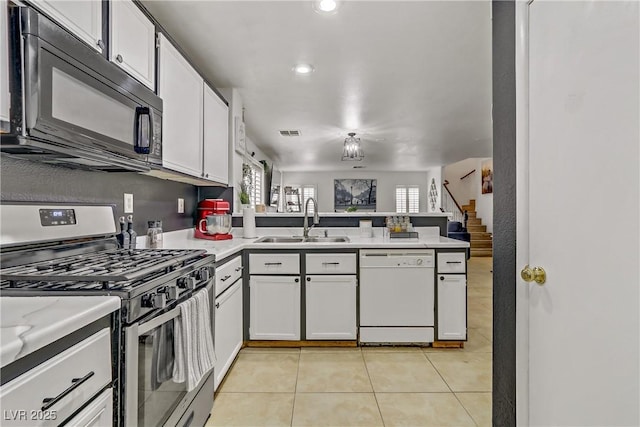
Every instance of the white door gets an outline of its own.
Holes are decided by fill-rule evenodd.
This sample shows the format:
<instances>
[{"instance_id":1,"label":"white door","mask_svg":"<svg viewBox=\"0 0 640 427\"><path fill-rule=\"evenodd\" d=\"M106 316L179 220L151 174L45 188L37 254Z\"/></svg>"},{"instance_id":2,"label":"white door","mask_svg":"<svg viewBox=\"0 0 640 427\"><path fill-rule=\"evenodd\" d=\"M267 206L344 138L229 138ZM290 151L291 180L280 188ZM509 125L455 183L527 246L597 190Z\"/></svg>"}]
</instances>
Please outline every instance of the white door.
<instances>
[{"instance_id":1,"label":"white door","mask_svg":"<svg viewBox=\"0 0 640 427\"><path fill-rule=\"evenodd\" d=\"M243 343L243 305L242 278L215 299L215 323L214 344L217 360L214 370L215 374L215 381L214 390L218 387L233 362Z\"/></svg>"},{"instance_id":2,"label":"white door","mask_svg":"<svg viewBox=\"0 0 640 427\"><path fill-rule=\"evenodd\" d=\"M158 94L163 100L163 133L162 138L163 166L181 172L198 177L202 177L203 101L203 93L204 83L201 77L166 37L160 34L159 83Z\"/></svg>"},{"instance_id":3,"label":"white door","mask_svg":"<svg viewBox=\"0 0 640 427\"><path fill-rule=\"evenodd\" d=\"M288 276L250 276L250 340L300 340L300 277Z\"/></svg>"},{"instance_id":4,"label":"white door","mask_svg":"<svg viewBox=\"0 0 640 427\"><path fill-rule=\"evenodd\" d=\"M518 275L518 312L529 316L518 315L517 397L518 424L537 426L640 426L639 407L639 225L639 177L640 113L639 82L640 30L638 1L608 2L603 1L551 2L537 0L520 10L518 25L525 36L518 44L518 84L518 273L525 264L546 269L546 284L526 283Z\"/></svg>"},{"instance_id":5,"label":"white door","mask_svg":"<svg viewBox=\"0 0 640 427\"><path fill-rule=\"evenodd\" d=\"M110 59L135 78L151 89L155 91L155 26L138 7L133 1L129 0L110 1L111 14L110 19L111 26L110 37Z\"/></svg>"},{"instance_id":6,"label":"white door","mask_svg":"<svg viewBox=\"0 0 640 427\"><path fill-rule=\"evenodd\" d=\"M203 166L204 178L223 184L227 184L228 182L229 119L229 111L228 107L225 103L206 83L204 86L204 117Z\"/></svg>"},{"instance_id":7,"label":"white door","mask_svg":"<svg viewBox=\"0 0 640 427\"><path fill-rule=\"evenodd\" d=\"M305 282L306 330L306 340L356 340L356 288L357 280L355 275L336 275L330 276L315 275L307 277Z\"/></svg>"}]
</instances>

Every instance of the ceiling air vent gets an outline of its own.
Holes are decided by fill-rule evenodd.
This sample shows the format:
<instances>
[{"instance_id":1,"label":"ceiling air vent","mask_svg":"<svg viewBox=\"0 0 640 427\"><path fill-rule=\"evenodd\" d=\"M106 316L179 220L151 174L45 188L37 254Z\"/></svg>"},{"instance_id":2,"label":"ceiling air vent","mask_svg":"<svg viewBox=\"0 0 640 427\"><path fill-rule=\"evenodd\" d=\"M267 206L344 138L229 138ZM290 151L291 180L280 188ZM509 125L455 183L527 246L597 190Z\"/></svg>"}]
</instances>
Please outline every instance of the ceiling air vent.
<instances>
[{"instance_id":1,"label":"ceiling air vent","mask_svg":"<svg viewBox=\"0 0 640 427\"><path fill-rule=\"evenodd\" d=\"M281 130L279 131L281 136L289 136L291 137L296 136L300 136L300 131L296 130Z\"/></svg>"}]
</instances>

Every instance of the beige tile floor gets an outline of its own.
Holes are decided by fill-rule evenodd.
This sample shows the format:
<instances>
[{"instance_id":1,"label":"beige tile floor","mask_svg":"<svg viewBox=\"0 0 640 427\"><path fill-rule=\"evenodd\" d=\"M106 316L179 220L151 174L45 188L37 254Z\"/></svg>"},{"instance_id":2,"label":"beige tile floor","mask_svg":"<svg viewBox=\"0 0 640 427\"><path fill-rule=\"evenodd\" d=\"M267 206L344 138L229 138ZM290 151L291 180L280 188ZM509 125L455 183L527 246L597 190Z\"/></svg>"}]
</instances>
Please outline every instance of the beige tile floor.
<instances>
[{"instance_id":1,"label":"beige tile floor","mask_svg":"<svg viewBox=\"0 0 640 427\"><path fill-rule=\"evenodd\" d=\"M206 426L415 426L491 426L492 336L492 258L470 258L468 275L468 341L463 349L442 349L407 347L319 348L270 349L246 348L242 350L215 397L214 408Z\"/></svg>"}]
</instances>

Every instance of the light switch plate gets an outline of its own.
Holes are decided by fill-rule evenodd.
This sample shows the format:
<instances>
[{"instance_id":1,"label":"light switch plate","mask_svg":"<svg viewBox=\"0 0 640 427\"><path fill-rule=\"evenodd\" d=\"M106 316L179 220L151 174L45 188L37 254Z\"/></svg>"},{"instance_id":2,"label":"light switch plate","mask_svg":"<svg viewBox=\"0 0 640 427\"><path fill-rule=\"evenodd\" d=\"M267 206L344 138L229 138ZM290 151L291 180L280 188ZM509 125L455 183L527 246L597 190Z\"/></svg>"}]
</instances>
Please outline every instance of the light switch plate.
<instances>
[{"instance_id":1,"label":"light switch plate","mask_svg":"<svg viewBox=\"0 0 640 427\"><path fill-rule=\"evenodd\" d=\"M182 198L178 198L178 213L184 213L184 199Z\"/></svg>"},{"instance_id":2,"label":"light switch plate","mask_svg":"<svg viewBox=\"0 0 640 427\"><path fill-rule=\"evenodd\" d=\"M124 193L124 213L132 213L134 212L133 207L133 194L128 193Z\"/></svg>"}]
</instances>

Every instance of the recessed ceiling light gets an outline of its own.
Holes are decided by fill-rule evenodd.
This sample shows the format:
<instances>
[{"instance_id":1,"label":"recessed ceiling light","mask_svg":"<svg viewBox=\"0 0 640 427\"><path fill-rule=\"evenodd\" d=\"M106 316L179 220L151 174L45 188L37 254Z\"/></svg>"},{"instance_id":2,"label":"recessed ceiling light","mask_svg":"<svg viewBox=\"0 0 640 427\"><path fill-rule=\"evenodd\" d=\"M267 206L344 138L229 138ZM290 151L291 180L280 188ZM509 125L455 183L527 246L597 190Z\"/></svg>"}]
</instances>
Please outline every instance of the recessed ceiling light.
<instances>
[{"instance_id":1,"label":"recessed ceiling light","mask_svg":"<svg viewBox=\"0 0 640 427\"><path fill-rule=\"evenodd\" d=\"M310 64L298 64L292 69L298 74L309 74L313 72L314 71L314 67Z\"/></svg>"},{"instance_id":2,"label":"recessed ceiling light","mask_svg":"<svg viewBox=\"0 0 640 427\"><path fill-rule=\"evenodd\" d=\"M338 0L314 0L313 3L314 10L319 13L324 14L332 14L336 12L338 8Z\"/></svg>"}]
</instances>

